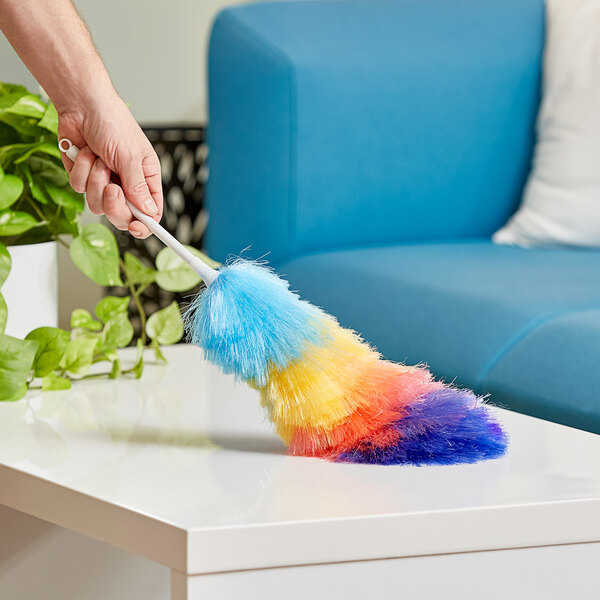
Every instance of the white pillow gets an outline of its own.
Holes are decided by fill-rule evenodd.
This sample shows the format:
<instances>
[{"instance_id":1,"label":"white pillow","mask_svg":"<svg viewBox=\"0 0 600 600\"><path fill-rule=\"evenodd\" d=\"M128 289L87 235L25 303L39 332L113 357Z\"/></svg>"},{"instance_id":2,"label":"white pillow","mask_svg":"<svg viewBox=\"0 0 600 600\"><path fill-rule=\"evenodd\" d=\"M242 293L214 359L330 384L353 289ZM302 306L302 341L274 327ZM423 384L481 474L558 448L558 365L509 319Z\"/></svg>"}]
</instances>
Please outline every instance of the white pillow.
<instances>
[{"instance_id":1,"label":"white pillow","mask_svg":"<svg viewBox=\"0 0 600 600\"><path fill-rule=\"evenodd\" d=\"M519 210L492 238L495 243L525 246L544 245L568 245L600 247L600 0L547 0L547 25L543 80L543 97L537 124L537 137L532 168Z\"/></svg>"}]
</instances>

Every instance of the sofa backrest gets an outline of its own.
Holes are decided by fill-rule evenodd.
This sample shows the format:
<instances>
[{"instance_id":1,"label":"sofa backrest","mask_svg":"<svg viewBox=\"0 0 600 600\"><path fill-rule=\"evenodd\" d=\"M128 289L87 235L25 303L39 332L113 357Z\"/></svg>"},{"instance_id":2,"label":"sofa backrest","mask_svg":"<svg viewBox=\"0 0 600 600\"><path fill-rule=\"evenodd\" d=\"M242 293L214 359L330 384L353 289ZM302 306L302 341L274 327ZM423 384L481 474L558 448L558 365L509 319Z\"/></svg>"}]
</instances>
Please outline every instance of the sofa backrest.
<instances>
[{"instance_id":1,"label":"sofa backrest","mask_svg":"<svg viewBox=\"0 0 600 600\"><path fill-rule=\"evenodd\" d=\"M250 256L268 255L272 262L321 249L488 236L503 223L517 206L530 164L539 99L544 31L544 0L333 0L323 1L261 3L227 9L218 16L212 32L209 56L209 251L219 259L251 245Z\"/></svg>"}]
</instances>

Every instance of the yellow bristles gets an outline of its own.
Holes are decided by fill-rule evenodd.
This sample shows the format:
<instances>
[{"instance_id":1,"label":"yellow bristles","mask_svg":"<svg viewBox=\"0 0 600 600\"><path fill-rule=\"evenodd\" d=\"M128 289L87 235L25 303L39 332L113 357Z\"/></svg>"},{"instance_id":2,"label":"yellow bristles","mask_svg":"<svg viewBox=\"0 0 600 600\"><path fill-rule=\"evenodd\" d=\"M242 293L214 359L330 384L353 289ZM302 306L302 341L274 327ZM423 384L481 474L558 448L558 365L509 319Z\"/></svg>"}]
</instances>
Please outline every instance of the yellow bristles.
<instances>
[{"instance_id":1,"label":"yellow bristles","mask_svg":"<svg viewBox=\"0 0 600 600\"><path fill-rule=\"evenodd\" d=\"M275 424L280 435L289 442L295 428L307 426L328 429L340 422L356 410L365 399L358 393L354 393L363 374L369 367L380 359L379 354L363 341L352 331L341 328L334 320L325 323L327 342L324 346L308 346L302 357L294 361L284 369L271 368L269 372L268 384L261 389L261 401Z\"/></svg>"}]
</instances>

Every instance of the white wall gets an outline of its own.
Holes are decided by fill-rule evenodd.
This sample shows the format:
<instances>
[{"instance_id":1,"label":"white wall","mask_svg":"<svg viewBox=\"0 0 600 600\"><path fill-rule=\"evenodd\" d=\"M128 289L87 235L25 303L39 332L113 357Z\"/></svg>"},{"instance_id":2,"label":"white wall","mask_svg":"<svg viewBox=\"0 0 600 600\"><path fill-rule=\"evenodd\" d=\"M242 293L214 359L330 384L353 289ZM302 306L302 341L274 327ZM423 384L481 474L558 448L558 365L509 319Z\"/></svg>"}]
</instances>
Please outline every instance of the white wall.
<instances>
[{"instance_id":1,"label":"white wall","mask_svg":"<svg viewBox=\"0 0 600 600\"><path fill-rule=\"evenodd\" d=\"M204 122L206 114L205 79L206 50L211 23L219 10L226 6L243 2L243 0L100 0L75 0L75 4L87 24L116 87L122 97L128 102L135 117L142 123ZM0 79L37 87L34 80L4 37L0 35Z\"/></svg>"},{"instance_id":2,"label":"white wall","mask_svg":"<svg viewBox=\"0 0 600 600\"><path fill-rule=\"evenodd\" d=\"M88 26L117 90L130 107L137 120L142 124L204 123L206 119L206 51L211 23L219 10L225 6L244 2L241 0L98 0L75 0L75 4ZM59 321L62 326L68 326L69 315L74 308L81 307L91 310L102 291L74 267L64 249L59 248ZM37 91L38 85L22 63L6 39L0 35L0 79L11 83L22 83ZM88 213L86 220L95 218Z\"/></svg>"},{"instance_id":3,"label":"white wall","mask_svg":"<svg viewBox=\"0 0 600 600\"><path fill-rule=\"evenodd\" d=\"M206 114L205 82L206 50L210 26L215 15L222 7L240 2L221 0L171 0L167 2L155 0L75 0L78 9L86 21L119 93L129 104L137 120L144 123L188 121L204 122Z\"/></svg>"}]
</instances>

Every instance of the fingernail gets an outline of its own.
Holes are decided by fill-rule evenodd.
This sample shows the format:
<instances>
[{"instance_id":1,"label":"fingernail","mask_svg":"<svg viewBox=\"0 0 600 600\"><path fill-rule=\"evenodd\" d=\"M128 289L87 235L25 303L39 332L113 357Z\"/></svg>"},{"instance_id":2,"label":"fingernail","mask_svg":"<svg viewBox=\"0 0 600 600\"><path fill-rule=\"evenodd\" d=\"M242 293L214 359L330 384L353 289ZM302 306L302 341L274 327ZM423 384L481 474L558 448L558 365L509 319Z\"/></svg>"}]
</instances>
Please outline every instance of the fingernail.
<instances>
[{"instance_id":1,"label":"fingernail","mask_svg":"<svg viewBox=\"0 0 600 600\"><path fill-rule=\"evenodd\" d=\"M148 200L144 202L144 212L148 215L153 216L157 214L158 214L158 210L154 202Z\"/></svg>"},{"instance_id":2,"label":"fingernail","mask_svg":"<svg viewBox=\"0 0 600 600\"><path fill-rule=\"evenodd\" d=\"M141 237L142 233L140 231L136 230L133 230L129 232L136 237Z\"/></svg>"}]
</instances>

